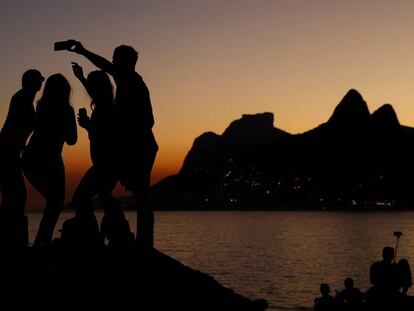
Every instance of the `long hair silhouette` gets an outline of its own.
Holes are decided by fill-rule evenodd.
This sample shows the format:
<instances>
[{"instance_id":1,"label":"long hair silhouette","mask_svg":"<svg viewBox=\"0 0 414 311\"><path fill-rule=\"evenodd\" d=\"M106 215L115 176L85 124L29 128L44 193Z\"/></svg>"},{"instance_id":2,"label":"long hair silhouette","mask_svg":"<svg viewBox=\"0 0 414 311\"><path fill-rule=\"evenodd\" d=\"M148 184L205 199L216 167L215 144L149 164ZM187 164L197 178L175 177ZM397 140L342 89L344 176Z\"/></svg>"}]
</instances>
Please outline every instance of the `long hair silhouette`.
<instances>
[{"instance_id":1,"label":"long hair silhouette","mask_svg":"<svg viewBox=\"0 0 414 311\"><path fill-rule=\"evenodd\" d=\"M108 75L100 70L91 72L85 80L83 73L83 68L74 63L73 69L75 76L82 82L91 98L91 104L92 114L90 118L85 114L79 113L79 125L87 130L90 143L90 152L93 165L89 168L82 178L73 195L72 204L76 211L75 219L69 220L73 223L77 223L79 233L74 235L79 236L83 241L87 240L93 243L99 243L103 241L95 238L99 232L98 223L93 211L94 207L92 197L97 194L102 202L105 214L102 221L100 239L105 236L112 246L129 243L131 237L129 224L118 202L112 195L112 191L117 182L116 167L116 151L115 137L116 129L113 87Z\"/></svg>"},{"instance_id":2,"label":"long hair silhouette","mask_svg":"<svg viewBox=\"0 0 414 311\"><path fill-rule=\"evenodd\" d=\"M41 97L38 102L37 109L36 109L38 113L47 113L49 114L62 109L62 107L70 105L71 87L69 83L65 77L62 74L58 73L52 75L47 79L45 84L43 93Z\"/></svg>"},{"instance_id":3,"label":"long hair silhouette","mask_svg":"<svg viewBox=\"0 0 414 311\"><path fill-rule=\"evenodd\" d=\"M100 70L90 72L86 80L87 90L92 100L91 103L91 108L94 109L96 105L113 105L114 95L113 86L109 77L105 72Z\"/></svg>"},{"instance_id":4,"label":"long hair silhouette","mask_svg":"<svg viewBox=\"0 0 414 311\"><path fill-rule=\"evenodd\" d=\"M40 246L47 245L51 242L55 226L64 204L65 188L65 170L62 157L63 146L65 142L70 145L76 144L77 136L76 121L74 111L70 104L71 87L66 78L61 74L54 74L47 79L42 96L38 102L36 110L37 122L32 136L23 154L23 167L26 177L36 190L45 197L46 205L36 238L35 237L34 246Z\"/></svg>"}]
</instances>

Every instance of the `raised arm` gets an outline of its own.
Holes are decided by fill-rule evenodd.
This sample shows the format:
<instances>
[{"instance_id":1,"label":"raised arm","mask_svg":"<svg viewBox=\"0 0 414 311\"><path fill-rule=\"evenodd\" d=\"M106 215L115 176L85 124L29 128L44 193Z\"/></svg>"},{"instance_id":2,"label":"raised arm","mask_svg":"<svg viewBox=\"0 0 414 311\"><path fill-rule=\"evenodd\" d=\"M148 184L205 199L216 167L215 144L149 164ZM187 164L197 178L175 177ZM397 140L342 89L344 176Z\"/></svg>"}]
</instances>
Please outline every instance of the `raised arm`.
<instances>
[{"instance_id":1,"label":"raised arm","mask_svg":"<svg viewBox=\"0 0 414 311\"><path fill-rule=\"evenodd\" d=\"M88 87L87 80L84 75L83 68L75 62L72 62L72 69L74 74L82 84L85 88L90 96L92 97L91 93Z\"/></svg>"},{"instance_id":2,"label":"raised arm","mask_svg":"<svg viewBox=\"0 0 414 311\"><path fill-rule=\"evenodd\" d=\"M98 55L84 48L81 42L73 40L73 43L69 51L82 55L85 57L97 67L102 70L108 73L109 74L113 75L113 64L109 61L101 56Z\"/></svg>"},{"instance_id":3,"label":"raised arm","mask_svg":"<svg viewBox=\"0 0 414 311\"><path fill-rule=\"evenodd\" d=\"M88 90L86 79L84 76L83 68L75 62L72 62L72 69L75 76L82 84L85 88L86 89Z\"/></svg>"}]
</instances>

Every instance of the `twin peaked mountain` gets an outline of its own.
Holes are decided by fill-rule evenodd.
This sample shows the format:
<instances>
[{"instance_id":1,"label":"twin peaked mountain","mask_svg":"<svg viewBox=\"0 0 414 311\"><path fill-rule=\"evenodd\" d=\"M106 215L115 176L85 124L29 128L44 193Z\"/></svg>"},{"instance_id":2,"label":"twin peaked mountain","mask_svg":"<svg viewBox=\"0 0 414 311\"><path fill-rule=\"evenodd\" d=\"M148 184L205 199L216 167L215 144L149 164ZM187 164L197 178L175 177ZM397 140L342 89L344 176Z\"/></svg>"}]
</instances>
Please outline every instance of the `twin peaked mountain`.
<instances>
[{"instance_id":1,"label":"twin peaked mountain","mask_svg":"<svg viewBox=\"0 0 414 311\"><path fill-rule=\"evenodd\" d=\"M336 107L333 114L327 122L302 134L292 135L273 126L274 118L272 112L253 115L243 115L241 119L232 122L221 136L209 131L196 138L178 174L168 177L152 187L154 204L161 209L175 208L184 209L253 209L374 208L378 207L395 208L409 208L414 205L414 129L400 125L393 107L387 103L370 115L367 105L360 94L355 90L350 90Z\"/></svg>"}]
</instances>

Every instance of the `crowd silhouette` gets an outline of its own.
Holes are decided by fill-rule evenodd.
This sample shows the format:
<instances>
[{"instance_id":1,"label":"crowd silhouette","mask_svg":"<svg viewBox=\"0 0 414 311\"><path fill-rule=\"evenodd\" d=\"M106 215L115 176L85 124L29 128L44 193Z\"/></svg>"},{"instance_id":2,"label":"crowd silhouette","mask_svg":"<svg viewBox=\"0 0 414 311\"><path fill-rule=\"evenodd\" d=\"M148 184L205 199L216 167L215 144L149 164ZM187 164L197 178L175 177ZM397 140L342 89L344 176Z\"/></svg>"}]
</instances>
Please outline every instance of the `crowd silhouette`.
<instances>
[{"instance_id":1,"label":"crowd silhouette","mask_svg":"<svg viewBox=\"0 0 414 311\"><path fill-rule=\"evenodd\" d=\"M58 306L104 308L128 309L132 305L139 309L152 310L192 310L196 305L198 310L230 309L260 311L268 308L265 299L250 300L222 286L211 277L187 267L153 248L154 215L149 200L150 175L158 148L152 129L154 122L149 91L143 79L135 70L139 54L130 46L123 45L116 48L111 62L89 51L79 41L70 40L55 43L55 50L62 50L82 55L99 68L85 76L82 67L72 62L73 73L85 88L90 97L91 116L83 106L76 115L70 103L71 86L62 74L51 75L46 81L42 95L35 108L34 100L45 79L37 69L27 70L22 77L22 88L12 98L5 123L0 133L0 187L2 198L0 209L0 243L2 250L0 265L2 292L2 304L22 307L54 309ZM64 205L65 189L65 168L61 153L65 144L74 145L77 141L77 123L88 133L92 166L85 172L74 192L71 203L76 215L63 223L60 237L53 239L53 232ZM26 192L24 176L45 199L46 204L37 234L31 247L28 240L28 219L25 215ZM137 211L137 233L133 234L119 202L111 194L118 181L133 194ZM94 210L95 196L100 200L104 210L104 216L99 226ZM110 79L110 74L115 82L115 91Z\"/></svg>"},{"instance_id":2,"label":"crowd silhouette","mask_svg":"<svg viewBox=\"0 0 414 311\"><path fill-rule=\"evenodd\" d=\"M320 286L321 297L315 298L314 311L330 311L373 310L400 310L398 311L413 310L414 304L414 297L407 295L409 289L412 285L412 276L408 260L403 258L396 262L395 248L387 246L383 249L382 260L376 262L371 265L369 273L370 282L372 286L364 293L354 286L354 280L351 278L346 278L344 282L344 289L337 293L335 297L330 294L331 290L328 284L322 283Z\"/></svg>"},{"instance_id":3,"label":"crowd silhouette","mask_svg":"<svg viewBox=\"0 0 414 311\"><path fill-rule=\"evenodd\" d=\"M88 116L85 108L79 109L77 120L80 127L87 131L90 142L90 154L92 165L83 176L73 195L72 204L76 215L63 224L61 239L67 242L86 246L107 244L116 248L136 244L139 248L152 249L154 216L149 200L150 175L158 148L152 129L154 122L149 91L143 79L135 70L138 54L133 47L125 45L118 46L114 51L112 62L86 49L78 40L55 42L55 50L61 50L82 55L99 69L90 73L85 77L81 66L72 62L73 73L83 85L91 99L92 115ZM73 145L77 143L77 128L75 112L70 103L71 85L61 73L51 75L45 82L43 93L35 108L33 102L44 81L43 77L37 69L30 69L22 75L22 89L13 96L5 123L0 134L0 164L1 168L0 187L3 199L0 209L0 243L13 249L24 249L28 247L28 220L24 213L27 193L24 182L24 176L45 199L46 205L33 245L33 249L45 249L52 245L55 227L64 205L65 191L65 169L62 154L64 144ZM131 232L129 224L119 203L111 194L118 181L133 195L137 210L137 229L136 236ZM95 216L93 199L97 195L104 208L104 215L100 228ZM113 77L116 88L115 94L109 75Z\"/></svg>"}]
</instances>

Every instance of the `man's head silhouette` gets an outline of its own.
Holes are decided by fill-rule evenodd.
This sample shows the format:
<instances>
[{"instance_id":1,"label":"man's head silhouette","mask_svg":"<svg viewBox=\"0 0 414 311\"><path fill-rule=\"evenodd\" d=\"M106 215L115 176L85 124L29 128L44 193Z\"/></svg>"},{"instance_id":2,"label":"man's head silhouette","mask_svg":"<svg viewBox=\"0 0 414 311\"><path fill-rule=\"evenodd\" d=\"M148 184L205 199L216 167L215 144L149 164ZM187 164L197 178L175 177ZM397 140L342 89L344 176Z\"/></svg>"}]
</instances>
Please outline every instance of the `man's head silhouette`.
<instances>
[{"instance_id":1,"label":"man's head silhouette","mask_svg":"<svg viewBox=\"0 0 414 311\"><path fill-rule=\"evenodd\" d=\"M388 247L384 247L383 252L383 260L386 262L391 263L394 258L394 248L392 247L386 246Z\"/></svg>"},{"instance_id":2,"label":"man's head silhouette","mask_svg":"<svg viewBox=\"0 0 414 311\"><path fill-rule=\"evenodd\" d=\"M138 58L138 53L133 47L125 45L120 45L122 46L119 46L114 50L112 62L115 67L119 70L124 71L134 71Z\"/></svg>"},{"instance_id":3,"label":"man's head silhouette","mask_svg":"<svg viewBox=\"0 0 414 311\"><path fill-rule=\"evenodd\" d=\"M323 283L321 284L320 285L320 291L322 295L322 296L326 296L329 295L330 291L330 288L328 284L327 283Z\"/></svg>"},{"instance_id":4,"label":"man's head silhouette","mask_svg":"<svg viewBox=\"0 0 414 311\"><path fill-rule=\"evenodd\" d=\"M41 87L44 80L44 78L38 70L34 69L28 69L22 76L22 88L29 91L33 91L35 92L39 91Z\"/></svg>"},{"instance_id":5,"label":"man's head silhouette","mask_svg":"<svg viewBox=\"0 0 414 311\"><path fill-rule=\"evenodd\" d=\"M354 287L354 283L353 279L348 277L348 279L347 277L344 281L344 285L346 289L352 289Z\"/></svg>"}]
</instances>

